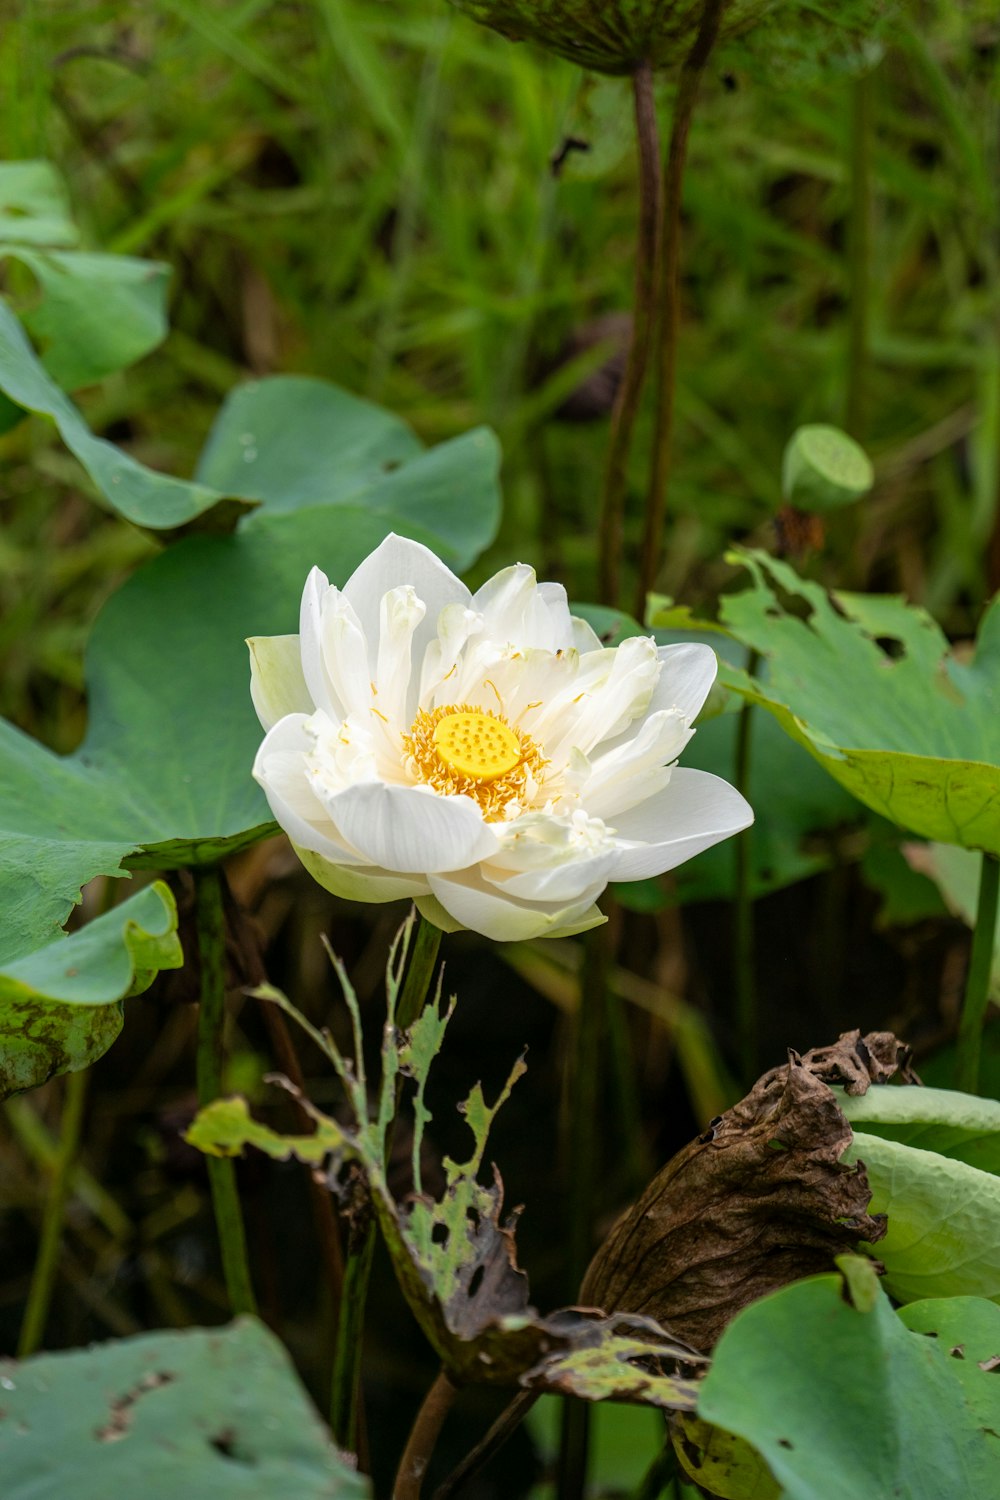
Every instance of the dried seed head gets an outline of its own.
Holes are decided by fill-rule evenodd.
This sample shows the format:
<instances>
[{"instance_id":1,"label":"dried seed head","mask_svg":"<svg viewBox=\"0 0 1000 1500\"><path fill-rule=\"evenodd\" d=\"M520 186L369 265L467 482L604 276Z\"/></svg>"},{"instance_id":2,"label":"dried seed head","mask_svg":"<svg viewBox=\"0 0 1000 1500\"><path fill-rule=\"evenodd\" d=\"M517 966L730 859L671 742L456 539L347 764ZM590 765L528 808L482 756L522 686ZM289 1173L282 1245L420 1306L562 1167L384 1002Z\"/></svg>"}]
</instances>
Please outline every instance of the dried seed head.
<instances>
[{"instance_id":1,"label":"dried seed head","mask_svg":"<svg viewBox=\"0 0 1000 1500\"><path fill-rule=\"evenodd\" d=\"M460 10L514 40L532 40L586 68L608 73L631 73L640 62L650 62L656 69L670 69L681 63L695 41L705 8L705 0L621 0L611 7L606 0L451 0ZM725 0L719 34L721 41L740 34L775 6L775 0Z\"/></svg>"}]
</instances>

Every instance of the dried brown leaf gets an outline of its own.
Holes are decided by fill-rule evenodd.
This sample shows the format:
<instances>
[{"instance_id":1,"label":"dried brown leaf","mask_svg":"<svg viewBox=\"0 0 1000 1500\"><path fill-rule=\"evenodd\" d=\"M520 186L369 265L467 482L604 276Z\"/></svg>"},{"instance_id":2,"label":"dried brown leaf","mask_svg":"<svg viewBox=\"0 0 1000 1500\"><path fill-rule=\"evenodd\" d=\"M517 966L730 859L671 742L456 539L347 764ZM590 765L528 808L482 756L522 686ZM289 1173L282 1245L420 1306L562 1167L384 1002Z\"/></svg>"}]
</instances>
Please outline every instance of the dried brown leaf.
<instances>
[{"instance_id":1,"label":"dried brown leaf","mask_svg":"<svg viewBox=\"0 0 1000 1500\"><path fill-rule=\"evenodd\" d=\"M863 1039L857 1031L844 1034L834 1046L815 1049L764 1075L747 1096L665 1166L632 1209L616 1225L589 1268L580 1297L606 1310L646 1314L698 1349L709 1351L735 1314L761 1296L801 1277L833 1269L835 1257L854 1248L860 1240L875 1244L885 1233L885 1217L866 1212L871 1195L863 1164L845 1167L840 1160L853 1134L827 1083L838 1083L855 1095L899 1072L910 1081L909 1052L889 1033L872 1033Z\"/></svg>"}]
</instances>

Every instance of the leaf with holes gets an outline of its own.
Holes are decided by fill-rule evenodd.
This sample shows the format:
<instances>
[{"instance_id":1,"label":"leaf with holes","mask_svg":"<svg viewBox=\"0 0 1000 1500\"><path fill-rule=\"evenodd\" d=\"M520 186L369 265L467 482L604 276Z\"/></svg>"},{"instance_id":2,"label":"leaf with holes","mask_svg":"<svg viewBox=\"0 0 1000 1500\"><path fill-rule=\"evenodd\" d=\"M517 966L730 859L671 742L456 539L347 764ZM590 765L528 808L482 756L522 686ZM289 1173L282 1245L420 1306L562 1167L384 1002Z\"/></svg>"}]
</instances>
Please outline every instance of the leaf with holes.
<instances>
[{"instance_id":1,"label":"leaf with holes","mask_svg":"<svg viewBox=\"0 0 1000 1500\"><path fill-rule=\"evenodd\" d=\"M611 1399L642 1402L673 1410L694 1410L694 1378L704 1362L650 1319L603 1315L573 1307L543 1318L530 1306L527 1277L517 1264L514 1234L517 1213L503 1217L503 1184L495 1166L489 1186L479 1181L491 1124L525 1065L518 1060L497 1100L488 1105L478 1084L460 1108L474 1137L472 1154L462 1163L444 1160L445 1190L439 1201L423 1193L419 1165L424 1129L430 1118L424 1097L428 1071L440 1048L455 1002L443 1009L439 994L405 1034L395 1026L396 1004L413 918L392 949L387 975L387 1023L383 1033L382 1074L374 1117L369 1118L359 1007L343 967L334 960L352 1018L356 1061L346 1060L327 1033L314 1032L280 993L268 987L256 992L298 1019L325 1051L344 1086L354 1121L344 1129L303 1100L317 1127L313 1138L285 1137L252 1119L243 1100L218 1100L200 1112L187 1133L187 1140L209 1155L233 1155L250 1145L282 1161L292 1154L313 1165L325 1159L333 1187L353 1196L360 1168L401 1289L425 1335L456 1382L510 1384L570 1392L588 1400ZM415 1193L398 1205L388 1187L384 1162L387 1134L396 1109L397 1087L402 1077L413 1081L416 1099L413 1151Z\"/></svg>"},{"instance_id":2,"label":"leaf with holes","mask_svg":"<svg viewBox=\"0 0 1000 1500\"><path fill-rule=\"evenodd\" d=\"M932 617L897 598L827 593L821 586L798 577L789 565L758 552L737 552L731 558L751 570L753 587L723 599L722 618L733 634L768 660L766 680L725 666L719 676L735 691L763 706L854 796L892 821L927 838L1000 854L1000 596L993 600L983 616L975 653L953 651Z\"/></svg>"},{"instance_id":3,"label":"leaf with holes","mask_svg":"<svg viewBox=\"0 0 1000 1500\"><path fill-rule=\"evenodd\" d=\"M898 1316L907 1328L935 1340L938 1348L947 1351L953 1362L951 1367L963 1388L968 1405L978 1419L991 1445L1000 1473L1000 1318L1000 1309L995 1303L974 1297L948 1297L914 1302L899 1310Z\"/></svg>"},{"instance_id":4,"label":"leaf with holes","mask_svg":"<svg viewBox=\"0 0 1000 1500\"><path fill-rule=\"evenodd\" d=\"M123 1027L122 1000L145 990L160 970L181 967L183 957L177 934L177 915L172 893L163 882L155 882L78 931L0 966L0 1099L42 1083L53 1075L84 1069L107 1051Z\"/></svg>"},{"instance_id":5,"label":"leaf with holes","mask_svg":"<svg viewBox=\"0 0 1000 1500\"><path fill-rule=\"evenodd\" d=\"M671 1440L680 1467L687 1480L699 1487L698 1491L721 1500L779 1500L782 1493L762 1458L745 1440L692 1416L681 1414L670 1423Z\"/></svg>"},{"instance_id":6,"label":"leaf with holes","mask_svg":"<svg viewBox=\"0 0 1000 1500\"><path fill-rule=\"evenodd\" d=\"M997 1438L982 1429L977 1402L969 1401L956 1361L940 1343L908 1330L871 1274L871 1295L848 1302L842 1276L830 1274L799 1281L759 1301L740 1314L721 1339L699 1397L698 1416L751 1443L766 1461L787 1500L817 1500L821 1496L906 1496L910 1500L939 1500L946 1495L996 1495ZM995 1377L976 1371L985 1386ZM856 1270L851 1277L852 1291L861 1281Z\"/></svg>"},{"instance_id":7,"label":"leaf with holes","mask_svg":"<svg viewBox=\"0 0 1000 1500\"><path fill-rule=\"evenodd\" d=\"M22 1363L0 1361L0 1466L5 1500L102 1500L111 1495L169 1500L185 1494L203 1500L234 1500L287 1495L299 1500L365 1500L370 1485L333 1446L278 1339L254 1319L241 1319L228 1327L160 1332L93 1346L86 1350L37 1356Z\"/></svg>"}]
</instances>

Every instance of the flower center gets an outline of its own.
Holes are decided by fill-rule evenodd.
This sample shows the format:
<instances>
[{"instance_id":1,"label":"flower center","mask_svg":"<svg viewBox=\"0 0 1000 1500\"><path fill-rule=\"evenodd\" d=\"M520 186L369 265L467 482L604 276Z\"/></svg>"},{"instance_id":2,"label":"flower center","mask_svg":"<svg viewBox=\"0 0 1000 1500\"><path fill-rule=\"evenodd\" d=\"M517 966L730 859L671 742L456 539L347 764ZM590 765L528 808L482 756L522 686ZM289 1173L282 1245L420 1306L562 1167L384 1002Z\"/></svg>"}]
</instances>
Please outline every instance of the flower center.
<instances>
[{"instance_id":1,"label":"flower center","mask_svg":"<svg viewBox=\"0 0 1000 1500\"><path fill-rule=\"evenodd\" d=\"M445 795L465 795L478 802L486 821L498 821L517 815L536 798L546 762L539 747L530 737L511 726L504 717L467 704L458 704L418 712L408 733L402 736L406 767L416 780Z\"/></svg>"},{"instance_id":2,"label":"flower center","mask_svg":"<svg viewBox=\"0 0 1000 1500\"><path fill-rule=\"evenodd\" d=\"M477 711L450 712L438 721L433 733L433 741L439 758L447 767L461 775L471 777L478 781L491 781L513 770L521 760L521 745L516 735L507 725L488 713Z\"/></svg>"}]
</instances>

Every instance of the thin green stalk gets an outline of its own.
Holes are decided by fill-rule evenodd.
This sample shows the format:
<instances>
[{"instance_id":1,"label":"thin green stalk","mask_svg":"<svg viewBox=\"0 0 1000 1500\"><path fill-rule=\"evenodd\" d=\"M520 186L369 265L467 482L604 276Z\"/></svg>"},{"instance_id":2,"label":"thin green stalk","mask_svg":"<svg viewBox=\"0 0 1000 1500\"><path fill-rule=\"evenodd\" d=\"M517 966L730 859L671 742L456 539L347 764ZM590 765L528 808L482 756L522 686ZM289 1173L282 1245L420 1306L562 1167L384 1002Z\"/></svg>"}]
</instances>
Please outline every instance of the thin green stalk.
<instances>
[{"instance_id":1,"label":"thin green stalk","mask_svg":"<svg viewBox=\"0 0 1000 1500\"><path fill-rule=\"evenodd\" d=\"M413 937L411 943L407 969L396 1009L396 1026L402 1030L408 1029L419 1016L429 994L442 938L442 931L418 913Z\"/></svg>"},{"instance_id":2,"label":"thin green stalk","mask_svg":"<svg viewBox=\"0 0 1000 1500\"><path fill-rule=\"evenodd\" d=\"M636 252L633 327L624 377L615 403L605 473L599 525L599 596L602 603L617 607L619 600L628 460L648 368L651 343L657 320L656 306L661 212L661 154L651 64L647 60L638 65L633 76L634 111L639 163L639 217Z\"/></svg>"},{"instance_id":3,"label":"thin green stalk","mask_svg":"<svg viewBox=\"0 0 1000 1500\"><path fill-rule=\"evenodd\" d=\"M848 232L848 265L849 285L847 374L844 421L847 432L860 441L864 441L867 424L867 389L869 361L871 288L872 140L872 111L874 84L872 74L864 74L851 82L850 161L850 202Z\"/></svg>"},{"instance_id":4,"label":"thin green stalk","mask_svg":"<svg viewBox=\"0 0 1000 1500\"><path fill-rule=\"evenodd\" d=\"M1000 883L1000 857L984 852L982 858L976 919L963 1007L958 1033L955 1082L956 1088L978 1094L982 1032L989 1001L990 983L996 932Z\"/></svg>"},{"instance_id":5,"label":"thin green stalk","mask_svg":"<svg viewBox=\"0 0 1000 1500\"><path fill-rule=\"evenodd\" d=\"M202 1109L221 1096L225 1011L225 929L221 872L218 866L196 868L194 872L198 955L200 964L201 985L197 1040L196 1073L198 1103ZM255 1314L257 1310L249 1269L246 1240L233 1162L226 1158L206 1158L225 1282L233 1315Z\"/></svg>"},{"instance_id":6,"label":"thin green stalk","mask_svg":"<svg viewBox=\"0 0 1000 1500\"><path fill-rule=\"evenodd\" d=\"M585 935L583 976L575 1021L574 1056L570 1096L567 1165L569 1174L567 1291L572 1299L576 1297L592 1253L596 1172L599 1141L598 1119L601 1088L601 1044L604 1030L609 964L605 930L598 927ZM585 1490L589 1447L589 1410L586 1403L567 1397L564 1402L557 1481L557 1500L581 1500Z\"/></svg>"},{"instance_id":7,"label":"thin green stalk","mask_svg":"<svg viewBox=\"0 0 1000 1500\"><path fill-rule=\"evenodd\" d=\"M357 1452L357 1436L361 1397L360 1386L363 1331L376 1228L373 1218L352 1240L348 1247L333 1363L333 1384L331 1406L331 1427L334 1440L344 1451ZM410 943L406 972L396 1006L396 1026L404 1031L417 1019L430 991L442 935L441 930L418 914ZM391 1126L386 1143L387 1157L391 1149L392 1132Z\"/></svg>"},{"instance_id":8,"label":"thin green stalk","mask_svg":"<svg viewBox=\"0 0 1000 1500\"><path fill-rule=\"evenodd\" d=\"M758 1075L758 1031L759 1011L756 978L755 932L753 916L752 875L752 826L739 833L734 842L735 882L734 924L735 978L737 1021L736 1031L742 1081L748 1088ZM751 738L754 705L746 699L740 708L737 729L735 773L734 778L736 789L746 798L749 793ZM760 658L756 651L751 651L747 663L747 673L752 679L758 670Z\"/></svg>"},{"instance_id":9,"label":"thin green stalk","mask_svg":"<svg viewBox=\"0 0 1000 1500\"><path fill-rule=\"evenodd\" d=\"M331 1429L335 1444L346 1452L357 1453L359 1418L361 1399L361 1363L363 1348L363 1328L375 1238L375 1222L370 1222L355 1243L349 1242L345 1268L333 1363L331 1411Z\"/></svg>"},{"instance_id":10,"label":"thin green stalk","mask_svg":"<svg viewBox=\"0 0 1000 1500\"><path fill-rule=\"evenodd\" d=\"M662 1450L653 1461L635 1492L633 1500L659 1500L669 1485L673 1491L673 1482L678 1473L678 1465L671 1442L667 1439Z\"/></svg>"},{"instance_id":11,"label":"thin green stalk","mask_svg":"<svg viewBox=\"0 0 1000 1500\"><path fill-rule=\"evenodd\" d=\"M666 496L670 472L680 308L681 226L683 184L691 122L702 77L716 41L725 0L706 0L696 40L682 67L676 96L663 191L659 289L660 324L656 371L657 395L652 463L634 614L640 622L645 618L646 600L656 581L662 554Z\"/></svg>"},{"instance_id":12,"label":"thin green stalk","mask_svg":"<svg viewBox=\"0 0 1000 1500\"><path fill-rule=\"evenodd\" d=\"M44 1333L57 1274L65 1212L79 1144L89 1074L85 1070L67 1075L57 1152L53 1165L53 1173L44 1211L38 1254L34 1265L29 1293L17 1349L17 1358L26 1358L40 1346Z\"/></svg>"}]
</instances>

